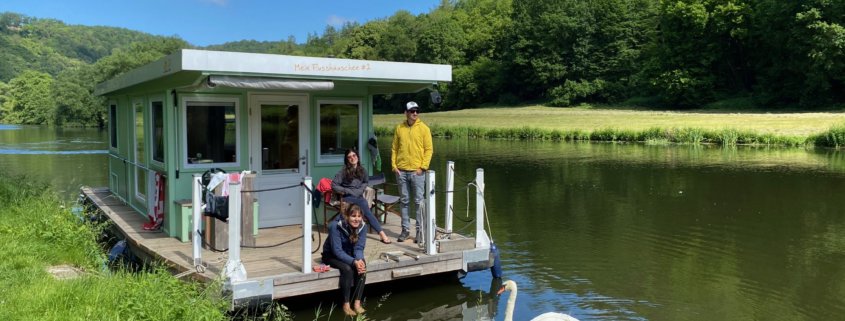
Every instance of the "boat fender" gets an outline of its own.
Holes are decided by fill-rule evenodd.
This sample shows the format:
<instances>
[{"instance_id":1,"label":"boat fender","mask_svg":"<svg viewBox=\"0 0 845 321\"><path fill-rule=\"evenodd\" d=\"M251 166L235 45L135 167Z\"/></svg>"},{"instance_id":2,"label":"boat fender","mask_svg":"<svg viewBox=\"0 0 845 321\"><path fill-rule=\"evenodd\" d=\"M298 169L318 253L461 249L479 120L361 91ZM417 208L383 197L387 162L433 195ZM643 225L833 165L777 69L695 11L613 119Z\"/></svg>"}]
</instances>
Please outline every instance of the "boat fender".
<instances>
[{"instance_id":1,"label":"boat fender","mask_svg":"<svg viewBox=\"0 0 845 321\"><path fill-rule=\"evenodd\" d=\"M123 255L127 248L127 245L125 240L119 240L110 250L108 256L108 261L109 263L113 263Z\"/></svg>"},{"instance_id":2,"label":"boat fender","mask_svg":"<svg viewBox=\"0 0 845 321\"><path fill-rule=\"evenodd\" d=\"M493 264L490 269L491 269L491 273L493 278L501 278L503 273L501 263L500 257L498 249L495 244L491 242L490 253L493 258Z\"/></svg>"}]
</instances>

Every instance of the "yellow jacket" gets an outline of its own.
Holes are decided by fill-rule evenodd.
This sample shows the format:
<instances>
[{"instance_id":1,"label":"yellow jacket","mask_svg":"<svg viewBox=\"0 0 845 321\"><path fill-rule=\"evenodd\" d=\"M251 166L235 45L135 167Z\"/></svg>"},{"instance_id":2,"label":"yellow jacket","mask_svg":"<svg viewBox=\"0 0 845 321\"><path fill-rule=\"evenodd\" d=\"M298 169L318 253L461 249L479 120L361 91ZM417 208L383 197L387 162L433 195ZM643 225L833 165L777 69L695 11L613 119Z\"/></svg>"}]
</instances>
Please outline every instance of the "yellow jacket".
<instances>
[{"instance_id":1,"label":"yellow jacket","mask_svg":"<svg viewBox=\"0 0 845 321\"><path fill-rule=\"evenodd\" d=\"M392 146L391 163L393 172L397 169L407 171L419 169L428 170L433 152L433 147L431 133L429 127L423 123L421 119L417 119L413 126L408 126L406 121L403 121L395 127Z\"/></svg>"}]
</instances>

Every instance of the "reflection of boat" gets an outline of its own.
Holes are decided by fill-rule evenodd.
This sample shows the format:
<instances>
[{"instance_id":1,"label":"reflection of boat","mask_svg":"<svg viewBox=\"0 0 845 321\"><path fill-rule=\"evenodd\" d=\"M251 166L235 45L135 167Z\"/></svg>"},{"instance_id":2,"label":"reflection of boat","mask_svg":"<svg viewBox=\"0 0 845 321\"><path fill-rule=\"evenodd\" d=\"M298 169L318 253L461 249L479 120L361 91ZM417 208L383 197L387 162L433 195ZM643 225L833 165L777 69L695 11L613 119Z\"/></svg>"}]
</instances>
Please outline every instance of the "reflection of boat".
<instances>
[{"instance_id":1,"label":"reflection of boat","mask_svg":"<svg viewBox=\"0 0 845 321\"><path fill-rule=\"evenodd\" d=\"M501 285L501 279L492 279L489 291L473 290L450 277L444 278L435 277L416 280L404 280L398 283L394 282L389 287L376 284L365 289L367 300L365 307L367 311L366 316L368 320L393 321L416 320L440 320L444 321L461 320L494 320L498 307L498 297L495 293ZM291 306L289 302L280 302L291 307L292 311L301 310L295 313L297 320L314 320L313 312L314 298L298 298L298 302ZM329 295L319 299L324 307L322 313L326 313L326 306L337 300L336 293L330 293ZM341 318L343 314L336 310L331 319ZM425 282L425 289L420 285L420 281Z\"/></svg>"}]
</instances>

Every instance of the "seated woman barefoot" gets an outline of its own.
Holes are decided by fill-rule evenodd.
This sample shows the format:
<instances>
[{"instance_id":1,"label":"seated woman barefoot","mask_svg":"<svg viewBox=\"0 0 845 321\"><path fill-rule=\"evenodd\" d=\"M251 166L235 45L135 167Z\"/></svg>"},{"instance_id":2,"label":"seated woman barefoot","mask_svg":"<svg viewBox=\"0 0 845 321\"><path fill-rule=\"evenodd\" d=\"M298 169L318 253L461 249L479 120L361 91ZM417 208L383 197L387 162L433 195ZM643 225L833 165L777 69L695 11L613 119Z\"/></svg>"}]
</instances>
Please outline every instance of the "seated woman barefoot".
<instances>
[{"instance_id":1,"label":"seated woman barefoot","mask_svg":"<svg viewBox=\"0 0 845 321\"><path fill-rule=\"evenodd\" d=\"M361 305L361 301L366 277L366 264L363 254L366 242L366 224L363 220L362 209L357 205L353 204L343 213L341 220L331 222L329 226L328 237L323 245L322 262L340 270L340 287L343 297L343 311L350 316L365 312ZM354 310L350 305L350 301L354 301Z\"/></svg>"},{"instance_id":2,"label":"seated woman barefoot","mask_svg":"<svg viewBox=\"0 0 845 321\"><path fill-rule=\"evenodd\" d=\"M362 209L364 215L373 228L379 235L382 242L386 244L391 243L377 219L370 210L367 202L363 197L364 191L368 184L368 174L366 170L363 166L359 166L359 155L357 151L353 149L348 149L345 153L344 165L336 175L332 181L332 190L343 195L343 201L357 205Z\"/></svg>"}]
</instances>

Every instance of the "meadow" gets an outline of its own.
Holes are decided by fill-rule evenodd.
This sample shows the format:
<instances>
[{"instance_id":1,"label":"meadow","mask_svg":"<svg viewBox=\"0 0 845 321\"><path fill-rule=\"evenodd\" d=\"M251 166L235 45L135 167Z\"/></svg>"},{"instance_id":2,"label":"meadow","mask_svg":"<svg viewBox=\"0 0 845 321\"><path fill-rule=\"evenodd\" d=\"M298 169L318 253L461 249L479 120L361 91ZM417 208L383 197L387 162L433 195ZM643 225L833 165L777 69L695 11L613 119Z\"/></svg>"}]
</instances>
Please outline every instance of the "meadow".
<instances>
[{"instance_id":1,"label":"meadow","mask_svg":"<svg viewBox=\"0 0 845 321\"><path fill-rule=\"evenodd\" d=\"M736 145L762 145L839 147L845 143L845 111L807 112L783 112L779 113L723 110L665 111L607 108L588 106L562 108L535 106L498 108L495 107L424 113L419 117L431 127L433 136L505 139L575 140L659 143L678 143ZM375 131L379 135L391 135L395 124L405 119L401 113L374 116Z\"/></svg>"}]
</instances>

